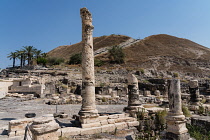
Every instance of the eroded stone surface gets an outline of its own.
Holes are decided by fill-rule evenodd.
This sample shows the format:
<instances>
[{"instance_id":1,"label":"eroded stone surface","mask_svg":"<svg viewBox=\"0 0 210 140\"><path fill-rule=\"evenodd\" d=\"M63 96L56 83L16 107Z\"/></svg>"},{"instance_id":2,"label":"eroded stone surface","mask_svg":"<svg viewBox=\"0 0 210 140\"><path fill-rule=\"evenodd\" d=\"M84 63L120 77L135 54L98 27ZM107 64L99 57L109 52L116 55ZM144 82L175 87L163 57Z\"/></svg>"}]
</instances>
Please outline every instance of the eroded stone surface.
<instances>
[{"instance_id":1,"label":"eroded stone surface","mask_svg":"<svg viewBox=\"0 0 210 140\"><path fill-rule=\"evenodd\" d=\"M178 137L180 135L187 133L188 131L186 127L186 125L185 116L183 115L181 101L181 95L180 84L180 80L178 79L172 79L174 80L169 80L169 91L168 95L169 103L169 110L168 114L166 118L167 124L167 134L172 134ZM173 139L172 135L167 135L169 139L171 138Z\"/></svg>"},{"instance_id":2,"label":"eroded stone surface","mask_svg":"<svg viewBox=\"0 0 210 140\"><path fill-rule=\"evenodd\" d=\"M90 117L94 117L98 116L98 112L95 105L95 82L94 67L94 63L93 44L93 40L92 33L94 26L93 28L92 21L92 16L90 12L89 12L87 8L82 8L80 9L80 13L82 20L82 40L83 44L82 55L82 107L79 113L80 117L83 118Z\"/></svg>"}]
</instances>

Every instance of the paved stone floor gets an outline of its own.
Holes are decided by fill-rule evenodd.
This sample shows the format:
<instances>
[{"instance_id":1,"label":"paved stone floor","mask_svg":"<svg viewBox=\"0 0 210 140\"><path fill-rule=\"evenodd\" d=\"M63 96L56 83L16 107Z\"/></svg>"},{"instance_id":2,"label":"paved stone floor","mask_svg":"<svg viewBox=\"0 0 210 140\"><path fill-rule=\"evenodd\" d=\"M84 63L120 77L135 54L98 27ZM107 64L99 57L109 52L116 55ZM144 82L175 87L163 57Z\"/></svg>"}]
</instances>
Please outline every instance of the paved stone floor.
<instances>
[{"instance_id":1,"label":"paved stone floor","mask_svg":"<svg viewBox=\"0 0 210 140\"><path fill-rule=\"evenodd\" d=\"M45 114L51 114L56 112L56 105L50 105L44 104L42 99L31 100L27 101L22 101L20 100L22 99L18 98L6 97L8 98L0 99L0 129L7 126L9 121L12 120L24 118L26 113L36 113L36 117L39 117ZM70 116L68 117L72 117L73 115L77 115L81 107L81 104L69 104L65 105L57 105L57 111L60 112L64 112ZM97 108L100 113L114 113L119 112L119 113L123 112L123 108L127 105L97 105Z\"/></svg>"}]
</instances>

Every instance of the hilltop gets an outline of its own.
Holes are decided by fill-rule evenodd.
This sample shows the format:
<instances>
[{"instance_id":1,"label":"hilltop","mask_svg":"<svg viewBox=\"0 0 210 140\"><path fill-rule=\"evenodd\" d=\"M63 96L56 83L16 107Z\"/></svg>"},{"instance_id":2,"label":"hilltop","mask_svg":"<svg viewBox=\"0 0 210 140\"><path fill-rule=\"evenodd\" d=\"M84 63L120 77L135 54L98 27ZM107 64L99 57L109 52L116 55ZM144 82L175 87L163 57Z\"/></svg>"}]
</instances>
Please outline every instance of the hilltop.
<instances>
[{"instance_id":1,"label":"hilltop","mask_svg":"<svg viewBox=\"0 0 210 140\"><path fill-rule=\"evenodd\" d=\"M188 73L194 73L198 74L205 73L210 73L210 49L187 39L177 37L164 34L160 34L158 35L153 35L145 38L141 40L135 40L130 37L122 35L115 35L96 37L94 39L94 52L100 52L94 56L104 61L108 61L108 52L103 48L110 48L111 46L123 44L122 46L126 56L125 63L121 66L130 67L137 67L147 69L152 69L156 71L174 71ZM51 57L61 57L68 61L70 56L77 53L81 52L82 48L82 44L81 42L72 45L60 46L49 52L48 55ZM102 49L104 51L98 51Z\"/></svg>"}]
</instances>

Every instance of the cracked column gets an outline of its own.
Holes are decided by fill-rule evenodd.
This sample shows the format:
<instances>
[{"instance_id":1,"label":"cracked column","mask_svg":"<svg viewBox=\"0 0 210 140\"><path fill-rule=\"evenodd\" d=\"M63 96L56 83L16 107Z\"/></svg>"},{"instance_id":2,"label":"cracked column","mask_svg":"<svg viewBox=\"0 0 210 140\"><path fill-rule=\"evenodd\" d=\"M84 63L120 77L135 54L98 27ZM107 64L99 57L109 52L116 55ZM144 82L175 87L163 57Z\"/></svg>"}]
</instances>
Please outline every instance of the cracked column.
<instances>
[{"instance_id":1,"label":"cracked column","mask_svg":"<svg viewBox=\"0 0 210 140\"><path fill-rule=\"evenodd\" d=\"M84 123L84 119L98 117L98 112L96 108L95 101L95 85L94 66L94 62L93 45L93 41L92 32L94 28L94 27L92 24L92 16L90 12L89 12L87 8L82 8L80 9L80 13L82 20L82 41L83 45L82 54L82 106L80 111L79 112L80 118L80 122L83 123Z\"/></svg>"},{"instance_id":2,"label":"cracked column","mask_svg":"<svg viewBox=\"0 0 210 140\"><path fill-rule=\"evenodd\" d=\"M186 127L186 122L185 117L183 114L182 109L182 105L180 85L180 80L178 79L172 79L174 80L169 80L169 89L168 93L169 105L169 110L168 114L166 118L167 126L167 132L166 134L167 138L175 140L187 140L189 137L188 131Z\"/></svg>"}]
</instances>

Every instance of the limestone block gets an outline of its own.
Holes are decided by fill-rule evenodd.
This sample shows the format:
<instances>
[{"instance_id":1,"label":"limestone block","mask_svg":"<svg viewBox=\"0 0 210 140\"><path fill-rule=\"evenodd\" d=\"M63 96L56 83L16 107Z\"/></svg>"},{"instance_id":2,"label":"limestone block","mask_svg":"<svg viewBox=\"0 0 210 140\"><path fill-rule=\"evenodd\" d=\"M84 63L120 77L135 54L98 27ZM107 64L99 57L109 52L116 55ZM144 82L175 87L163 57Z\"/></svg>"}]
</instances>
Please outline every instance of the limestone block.
<instances>
[{"instance_id":1,"label":"limestone block","mask_svg":"<svg viewBox=\"0 0 210 140\"><path fill-rule=\"evenodd\" d=\"M90 117L84 118L80 117L80 122L83 124L87 124L92 123L99 122L99 117ZM102 119L102 118L101 117L101 119Z\"/></svg>"},{"instance_id":2,"label":"limestone block","mask_svg":"<svg viewBox=\"0 0 210 140\"><path fill-rule=\"evenodd\" d=\"M89 128L81 129L81 135L90 135L94 134L101 133L101 129L102 131L101 127L96 127L92 128Z\"/></svg>"},{"instance_id":3,"label":"limestone block","mask_svg":"<svg viewBox=\"0 0 210 140\"><path fill-rule=\"evenodd\" d=\"M102 120L101 122L100 120L101 126L106 125L108 125L108 121L106 120Z\"/></svg>"},{"instance_id":4,"label":"limestone block","mask_svg":"<svg viewBox=\"0 0 210 140\"><path fill-rule=\"evenodd\" d=\"M98 119L100 121L107 120L108 118L108 116L99 116Z\"/></svg>"},{"instance_id":5,"label":"limestone block","mask_svg":"<svg viewBox=\"0 0 210 140\"><path fill-rule=\"evenodd\" d=\"M111 97L116 97L117 95L117 91L115 90L114 89L111 93Z\"/></svg>"},{"instance_id":6,"label":"limestone block","mask_svg":"<svg viewBox=\"0 0 210 140\"><path fill-rule=\"evenodd\" d=\"M24 135L25 134L25 130L16 130L18 131L13 131L9 132L9 137L20 136Z\"/></svg>"},{"instance_id":7,"label":"limestone block","mask_svg":"<svg viewBox=\"0 0 210 140\"><path fill-rule=\"evenodd\" d=\"M108 119L107 122L108 120L108 124L114 124L115 123L115 119Z\"/></svg>"},{"instance_id":8,"label":"limestone block","mask_svg":"<svg viewBox=\"0 0 210 140\"><path fill-rule=\"evenodd\" d=\"M116 129L120 130L125 129L129 128L128 127L127 123L123 122L119 123L115 123L115 125Z\"/></svg>"},{"instance_id":9,"label":"limestone block","mask_svg":"<svg viewBox=\"0 0 210 140\"><path fill-rule=\"evenodd\" d=\"M133 121L131 122L127 122L128 127L139 126L139 121Z\"/></svg>"},{"instance_id":10,"label":"limestone block","mask_svg":"<svg viewBox=\"0 0 210 140\"><path fill-rule=\"evenodd\" d=\"M126 117L126 113L122 113L124 114L118 114L118 118L125 118Z\"/></svg>"},{"instance_id":11,"label":"limestone block","mask_svg":"<svg viewBox=\"0 0 210 140\"><path fill-rule=\"evenodd\" d=\"M154 94L156 95L154 96L160 96L161 94L159 90L155 90Z\"/></svg>"},{"instance_id":12,"label":"limestone block","mask_svg":"<svg viewBox=\"0 0 210 140\"><path fill-rule=\"evenodd\" d=\"M33 133L37 135L39 135L44 133L53 132L51 131L56 131L60 128L58 123L56 123L53 117L40 117L36 119L35 118L32 124L30 125L30 129L32 132Z\"/></svg>"},{"instance_id":13,"label":"limestone block","mask_svg":"<svg viewBox=\"0 0 210 140\"><path fill-rule=\"evenodd\" d=\"M189 87L192 88L197 88L198 86L198 80L192 80L190 81L189 82Z\"/></svg>"},{"instance_id":14,"label":"limestone block","mask_svg":"<svg viewBox=\"0 0 210 140\"><path fill-rule=\"evenodd\" d=\"M66 128L61 128L62 136L63 137L67 137L71 136L80 135L81 133L81 129L83 128L71 127L64 127Z\"/></svg>"},{"instance_id":15,"label":"limestone block","mask_svg":"<svg viewBox=\"0 0 210 140\"><path fill-rule=\"evenodd\" d=\"M108 132L112 132L115 131L115 127L116 129L115 124L109 124L107 125L101 126L102 133Z\"/></svg>"},{"instance_id":16,"label":"limestone block","mask_svg":"<svg viewBox=\"0 0 210 140\"><path fill-rule=\"evenodd\" d=\"M144 91L144 96L148 96L152 94L151 93L149 90L145 90L147 91Z\"/></svg>"},{"instance_id":17,"label":"limestone block","mask_svg":"<svg viewBox=\"0 0 210 140\"><path fill-rule=\"evenodd\" d=\"M35 119L33 118L26 118L22 119L16 120L11 120L9 123L9 129L8 127L9 133L9 135L14 135L15 136L22 135L22 130L24 133L25 129L25 126L26 128L27 124L29 124ZM12 133L13 132L15 133Z\"/></svg>"},{"instance_id":18,"label":"limestone block","mask_svg":"<svg viewBox=\"0 0 210 140\"><path fill-rule=\"evenodd\" d=\"M108 119L117 119L119 117L118 114L112 114L114 115L110 115L109 114Z\"/></svg>"},{"instance_id":19,"label":"limestone block","mask_svg":"<svg viewBox=\"0 0 210 140\"><path fill-rule=\"evenodd\" d=\"M83 124L81 124L82 128L87 128L96 127L100 127L101 125L101 123L99 122L94 122L96 123Z\"/></svg>"},{"instance_id":20,"label":"limestone block","mask_svg":"<svg viewBox=\"0 0 210 140\"><path fill-rule=\"evenodd\" d=\"M55 131L57 132L52 131L54 132L50 132L40 135L36 135L32 134L33 140L58 140L60 135L60 130Z\"/></svg>"},{"instance_id":21,"label":"limestone block","mask_svg":"<svg viewBox=\"0 0 210 140\"><path fill-rule=\"evenodd\" d=\"M179 135L185 133L189 132L188 131L187 127L186 129L186 125L185 121L167 121L167 132L169 132Z\"/></svg>"},{"instance_id":22,"label":"limestone block","mask_svg":"<svg viewBox=\"0 0 210 140\"><path fill-rule=\"evenodd\" d=\"M127 117L125 118L121 118L115 119L115 123L124 122L128 122L135 121L135 118L131 117Z\"/></svg>"}]
</instances>

